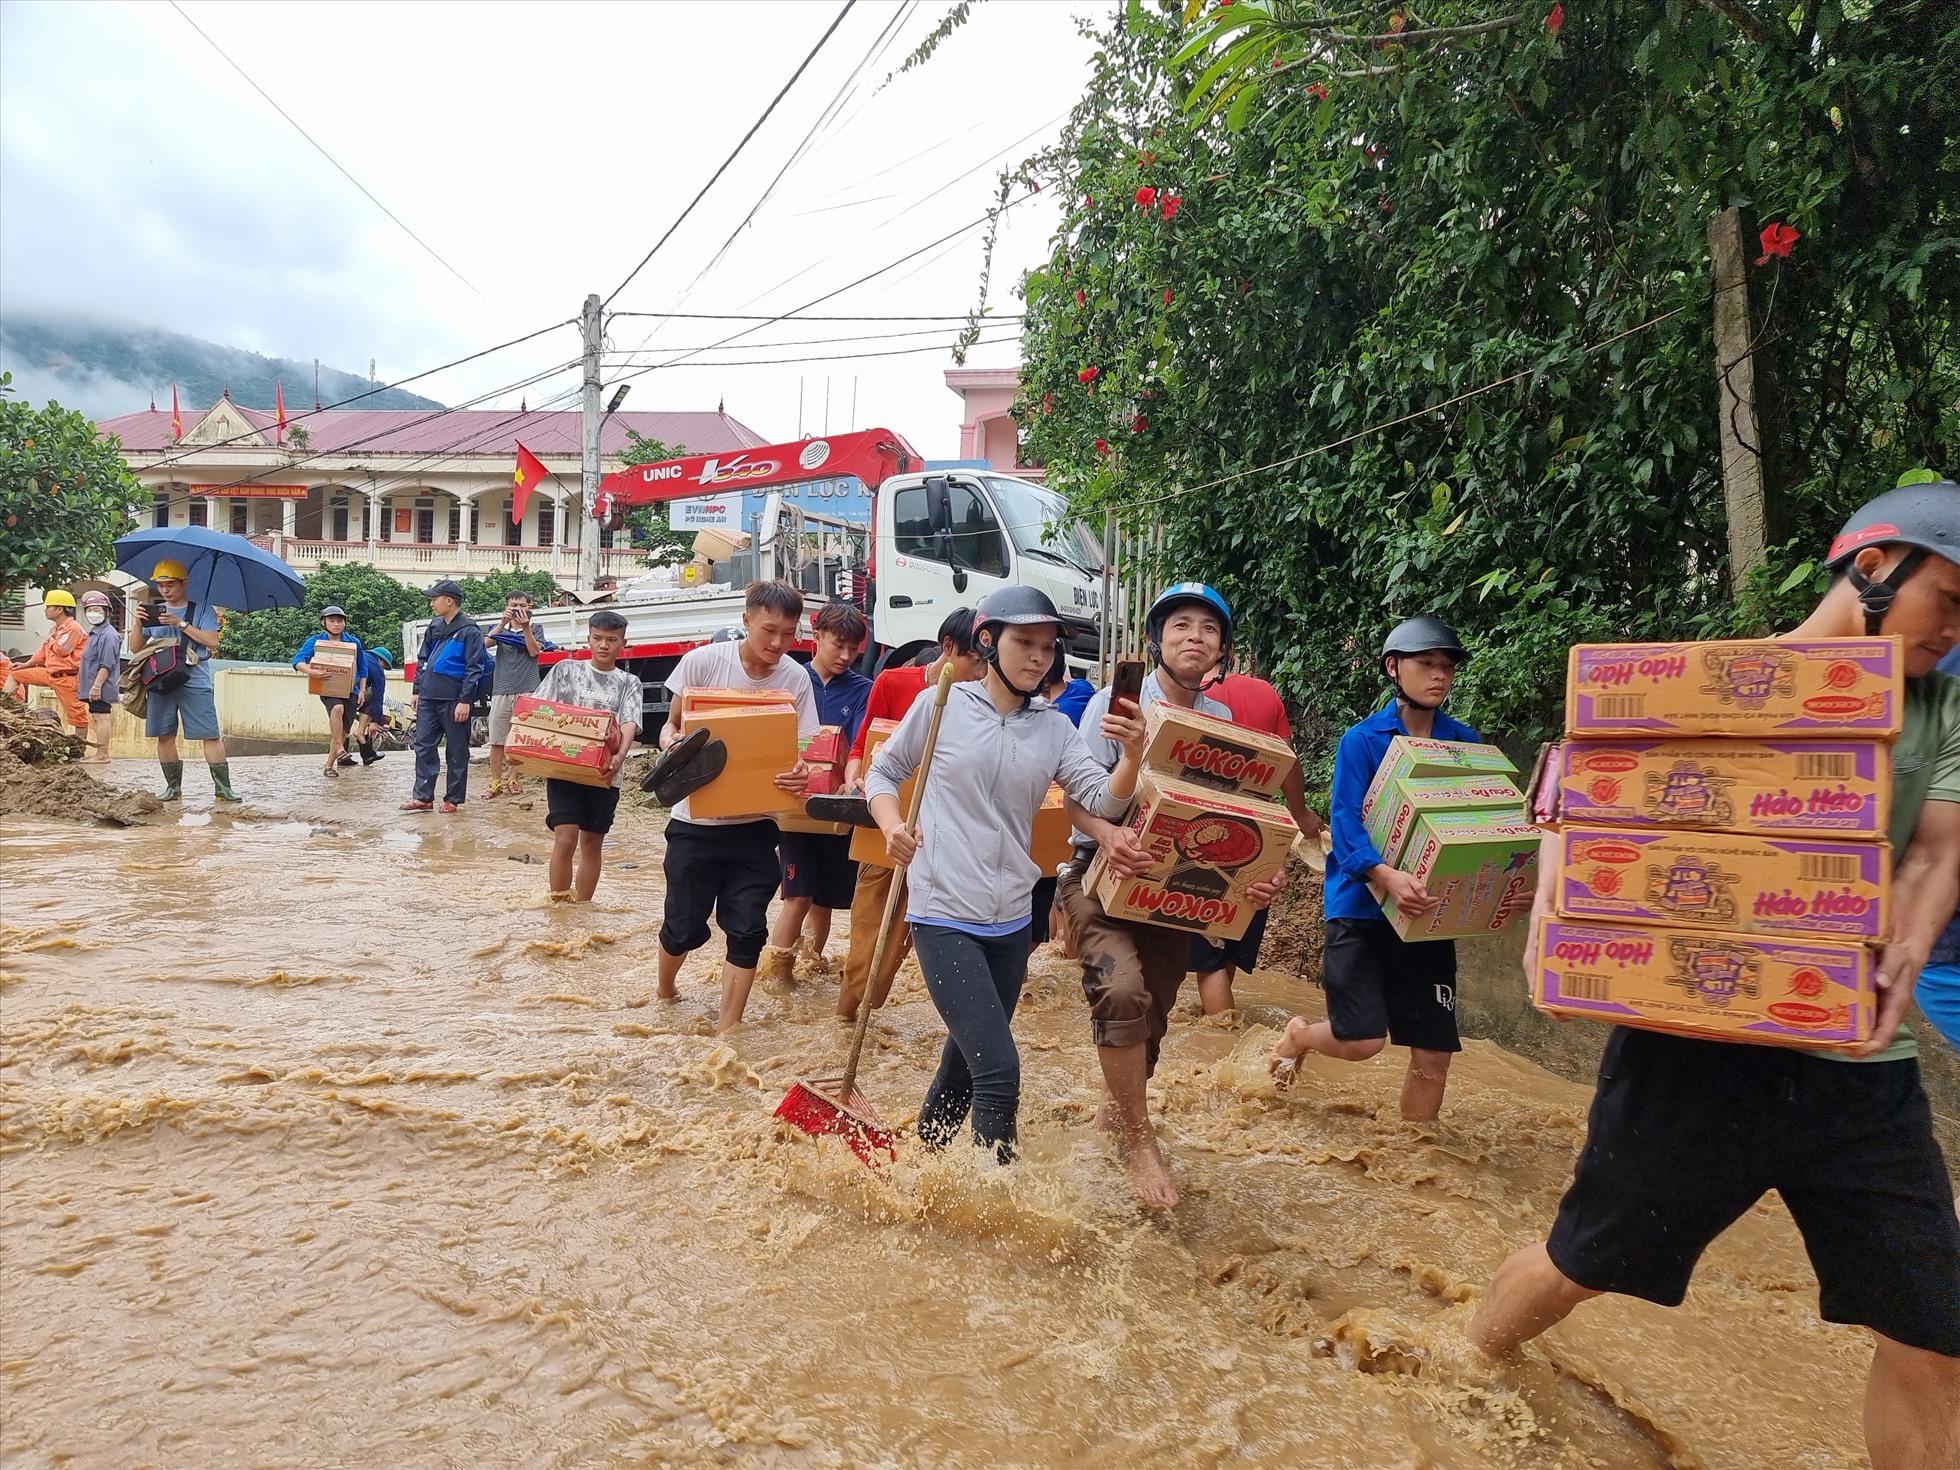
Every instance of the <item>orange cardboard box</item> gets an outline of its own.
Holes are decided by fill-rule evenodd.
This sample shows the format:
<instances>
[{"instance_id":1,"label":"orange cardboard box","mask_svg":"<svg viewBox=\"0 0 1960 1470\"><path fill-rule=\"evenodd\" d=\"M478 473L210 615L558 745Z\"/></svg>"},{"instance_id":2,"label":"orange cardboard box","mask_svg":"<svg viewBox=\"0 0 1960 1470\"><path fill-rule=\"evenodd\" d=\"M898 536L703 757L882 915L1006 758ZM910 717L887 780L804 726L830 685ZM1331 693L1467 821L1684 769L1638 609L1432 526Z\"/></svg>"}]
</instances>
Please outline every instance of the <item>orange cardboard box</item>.
<instances>
[{"instance_id":1,"label":"orange cardboard box","mask_svg":"<svg viewBox=\"0 0 1960 1470\"><path fill-rule=\"evenodd\" d=\"M683 717L683 734L704 727L727 747L727 764L721 775L688 798L691 815L705 818L763 817L785 812L801 816L802 798L774 786L774 778L792 770L797 763L796 714L788 703L744 707L714 708Z\"/></svg>"},{"instance_id":2,"label":"orange cardboard box","mask_svg":"<svg viewBox=\"0 0 1960 1470\"><path fill-rule=\"evenodd\" d=\"M853 827L849 856L854 861L888 868L892 866L882 833L876 827ZM863 769L867 775L876 750L899 728L900 720L873 719L866 735ZM900 788L899 797L901 808L909 808L915 780L907 780Z\"/></svg>"},{"instance_id":3,"label":"orange cardboard box","mask_svg":"<svg viewBox=\"0 0 1960 1470\"><path fill-rule=\"evenodd\" d=\"M351 697L356 676L358 647L351 642L322 642L316 643L308 661L311 666L308 678L310 694L326 697Z\"/></svg>"},{"instance_id":4,"label":"orange cardboard box","mask_svg":"<svg viewBox=\"0 0 1960 1470\"><path fill-rule=\"evenodd\" d=\"M1560 868L1557 878L1557 912L1575 920L1650 923L1780 936L1829 937L1878 944L1890 936L1890 845L1754 835L1567 826L1559 833Z\"/></svg>"},{"instance_id":5,"label":"orange cardboard box","mask_svg":"<svg viewBox=\"0 0 1960 1470\"><path fill-rule=\"evenodd\" d=\"M1111 917L1170 927L1214 938L1242 938L1256 911L1245 897L1247 887L1282 871L1298 828L1280 803L1236 795L1228 796L1144 770L1139 780L1136 803L1128 824L1155 861L1150 871L1122 879L1109 870L1100 851L1084 877L1084 884Z\"/></svg>"},{"instance_id":6,"label":"orange cardboard box","mask_svg":"<svg viewBox=\"0 0 1960 1470\"><path fill-rule=\"evenodd\" d=\"M1029 852L1044 877L1054 877L1057 870L1072 855L1071 825L1066 812L1064 792L1058 784L1051 784L1043 803L1034 815Z\"/></svg>"},{"instance_id":7,"label":"orange cardboard box","mask_svg":"<svg viewBox=\"0 0 1960 1470\"><path fill-rule=\"evenodd\" d=\"M1572 736L1732 736L1774 740L1867 738L1889 740L1900 732L1903 713L1902 644L1898 638L1721 641L1697 643L1577 645L1569 653L1566 730Z\"/></svg>"},{"instance_id":8,"label":"orange cardboard box","mask_svg":"<svg viewBox=\"0 0 1960 1470\"><path fill-rule=\"evenodd\" d=\"M705 687L691 688L681 691L681 708L683 723L692 714L718 709L782 706L794 709L794 699L788 692L774 689L753 690Z\"/></svg>"},{"instance_id":9,"label":"orange cardboard box","mask_svg":"<svg viewBox=\"0 0 1960 1470\"><path fill-rule=\"evenodd\" d=\"M1538 969L1533 981L1533 1003L1548 1014L1595 1019L1633 1027L1768 1045L1853 1047L1869 1039L1876 1019L1875 952L1863 945L1820 939L1775 938L1641 925L1589 923L1553 917L1541 920Z\"/></svg>"},{"instance_id":10,"label":"orange cardboard box","mask_svg":"<svg viewBox=\"0 0 1960 1470\"><path fill-rule=\"evenodd\" d=\"M1892 787L1890 748L1878 741L1766 741L1709 739L1672 741L1574 740L1561 745L1555 769L1561 818L1578 823L1885 840L1888 828Z\"/></svg>"},{"instance_id":11,"label":"orange cardboard box","mask_svg":"<svg viewBox=\"0 0 1960 1470\"><path fill-rule=\"evenodd\" d=\"M1230 794L1269 797L1276 795L1299 763L1289 743L1279 737L1243 728L1227 720L1160 701L1145 708L1146 742L1143 763L1146 768L1169 778Z\"/></svg>"},{"instance_id":12,"label":"orange cardboard box","mask_svg":"<svg viewBox=\"0 0 1960 1470\"><path fill-rule=\"evenodd\" d=\"M518 773L598 787L612 784L607 773L621 733L615 716L606 711L525 695L515 700L505 758Z\"/></svg>"}]
</instances>

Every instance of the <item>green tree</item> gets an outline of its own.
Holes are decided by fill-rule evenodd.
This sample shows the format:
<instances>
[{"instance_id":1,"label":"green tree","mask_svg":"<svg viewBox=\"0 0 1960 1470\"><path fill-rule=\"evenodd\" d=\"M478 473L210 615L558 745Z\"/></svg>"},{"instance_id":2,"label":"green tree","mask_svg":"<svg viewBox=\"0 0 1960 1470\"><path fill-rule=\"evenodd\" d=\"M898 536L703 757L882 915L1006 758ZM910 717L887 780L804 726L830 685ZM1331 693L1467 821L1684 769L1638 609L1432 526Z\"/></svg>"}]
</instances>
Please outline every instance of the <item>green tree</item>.
<instances>
[{"instance_id":1,"label":"green tree","mask_svg":"<svg viewBox=\"0 0 1960 1470\"><path fill-rule=\"evenodd\" d=\"M549 607L559 590L555 581L548 572L501 568L482 577L470 577L459 579L463 594L463 611L473 614L501 613L507 596L513 592L527 593L536 607Z\"/></svg>"},{"instance_id":2,"label":"green tree","mask_svg":"<svg viewBox=\"0 0 1960 1470\"><path fill-rule=\"evenodd\" d=\"M115 437L99 437L90 419L51 402L36 410L15 398L9 374L0 374L0 598L28 587L46 588L101 574L114 566L114 539L135 527L133 505L146 497L126 468Z\"/></svg>"},{"instance_id":3,"label":"green tree","mask_svg":"<svg viewBox=\"0 0 1960 1470\"><path fill-rule=\"evenodd\" d=\"M687 533L672 530L668 524L667 507L663 504L635 506L625 514L624 528L633 546L645 551L645 565L649 567L679 566L691 560L693 537ZM656 463L688 455L685 445L670 445L628 429L629 443L619 456L622 466Z\"/></svg>"},{"instance_id":4,"label":"green tree","mask_svg":"<svg viewBox=\"0 0 1960 1470\"><path fill-rule=\"evenodd\" d=\"M1864 6L1610 1L1501 13L1469 0L1337 8L1274 0L1183 7L1133 2L1101 28L1090 84L1057 145L1016 172L1069 200L1049 261L1023 280L1027 322L1019 415L1034 453L1082 510L1114 509L1129 529L1162 533L1165 564L1143 574L1204 576L1225 585L1263 670L1309 713L1303 734L1318 749L1382 694L1372 653L1395 618L1431 610L1452 618L1478 648L1459 703L1485 729L1530 739L1555 723L1566 647L1578 640L1750 632L1787 613L1819 584L1815 556L1848 509L1917 463L1950 469L1960 454L1959 36L1934 0ZM1706 233L1709 215L1734 204L1798 234L1767 242L1752 280L1789 409L1777 508L1791 538L1741 593L1729 586Z\"/></svg>"},{"instance_id":5,"label":"green tree","mask_svg":"<svg viewBox=\"0 0 1960 1470\"><path fill-rule=\"evenodd\" d=\"M305 598L302 606L227 615L218 654L223 658L287 664L307 637L319 628L319 611L332 604L347 612L349 630L371 647L386 647L395 654L397 665L409 651L399 647L404 623L429 616L426 601L418 590L406 586L366 563L335 563L322 566L304 578Z\"/></svg>"}]
</instances>

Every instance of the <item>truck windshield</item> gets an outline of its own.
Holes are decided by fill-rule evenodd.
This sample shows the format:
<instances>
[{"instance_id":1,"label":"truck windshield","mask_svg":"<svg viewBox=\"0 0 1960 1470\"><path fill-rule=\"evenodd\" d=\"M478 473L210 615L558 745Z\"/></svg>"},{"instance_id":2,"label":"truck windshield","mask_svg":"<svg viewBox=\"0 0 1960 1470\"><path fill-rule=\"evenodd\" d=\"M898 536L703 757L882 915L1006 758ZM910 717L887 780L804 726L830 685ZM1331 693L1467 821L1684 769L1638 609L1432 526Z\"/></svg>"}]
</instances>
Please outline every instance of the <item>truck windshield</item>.
<instances>
[{"instance_id":1,"label":"truck windshield","mask_svg":"<svg viewBox=\"0 0 1960 1470\"><path fill-rule=\"evenodd\" d=\"M1004 528L1022 552L1045 552L1089 573L1100 573L1103 563L1101 543L1078 522L1070 519L1066 503L1060 495L1029 482L997 476L985 476L985 482L996 503Z\"/></svg>"}]
</instances>

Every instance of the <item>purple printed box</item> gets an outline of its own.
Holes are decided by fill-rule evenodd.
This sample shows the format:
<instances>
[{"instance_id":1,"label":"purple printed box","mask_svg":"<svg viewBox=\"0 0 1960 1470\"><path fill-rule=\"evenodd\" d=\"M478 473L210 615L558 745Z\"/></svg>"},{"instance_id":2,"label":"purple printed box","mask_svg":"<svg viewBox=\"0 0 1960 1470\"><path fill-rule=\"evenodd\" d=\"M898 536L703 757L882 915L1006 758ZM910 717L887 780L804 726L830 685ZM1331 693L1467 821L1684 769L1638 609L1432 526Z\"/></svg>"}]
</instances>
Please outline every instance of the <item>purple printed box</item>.
<instances>
[{"instance_id":1,"label":"purple printed box","mask_svg":"<svg viewBox=\"0 0 1960 1470\"><path fill-rule=\"evenodd\" d=\"M1736 736L1769 739L1843 738L1851 735L1890 740L1900 731L1903 712L1902 647L1897 638L1765 640L1684 643L1577 645L1569 654L1566 731L1571 736Z\"/></svg>"},{"instance_id":2,"label":"purple printed box","mask_svg":"<svg viewBox=\"0 0 1960 1470\"><path fill-rule=\"evenodd\" d=\"M1892 774L1889 748L1877 741L1765 741L1712 739L1669 741L1573 740L1560 746L1558 776L1560 816L1576 823L1793 835L1812 833L1850 839L1883 840L1889 820Z\"/></svg>"},{"instance_id":3,"label":"purple printed box","mask_svg":"<svg viewBox=\"0 0 1960 1470\"><path fill-rule=\"evenodd\" d=\"M1887 844L1822 841L1757 835L1567 826L1560 831L1557 911L1563 917L1710 928L1739 933L1881 942L1890 934L1890 850Z\"/></svg>"}]
</instances>

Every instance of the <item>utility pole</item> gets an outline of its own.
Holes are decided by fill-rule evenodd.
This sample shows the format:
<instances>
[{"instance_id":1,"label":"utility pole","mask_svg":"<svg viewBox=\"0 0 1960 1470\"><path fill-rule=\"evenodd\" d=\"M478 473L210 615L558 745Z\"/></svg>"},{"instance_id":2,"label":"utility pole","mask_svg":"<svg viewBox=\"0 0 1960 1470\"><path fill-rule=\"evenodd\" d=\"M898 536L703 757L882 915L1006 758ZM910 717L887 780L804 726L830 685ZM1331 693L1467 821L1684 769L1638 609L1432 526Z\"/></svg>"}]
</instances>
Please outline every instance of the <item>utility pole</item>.
<instances>
[{"instance_id":1,"label":"utility pole","mask_svg":"<svg viewBox=\"0 0 1960 1470\"><path fill-rule=\"evenodd\" d=\"M583 363L581 496L578 511L577 549L578 553L576 587L581 598L590 598L598 580L599 534L591 513L597 499L600 476L601 387L600 364L601 324L599 295L590 293L585 299L582 315Z\"/></svg>"},{"instance_id":2,"label":"utility pole","mask_svg":"<svg viewBox=\"0 0 1960 1470\"><path fill-rule=\"evenodd\" d=\"M1753 233L1741 209L1732 207L1711 215L1708 231L1713 277L1713 326L1716 355L1718 421L1732 590L1740 591L1752 571L1763 563L1768 548L1789 538L1787 509L1781 504L1784 425L1780 418L1765 330L1753 309L1748 278L1748 243Z\"/></svg>"}]
</instances>

